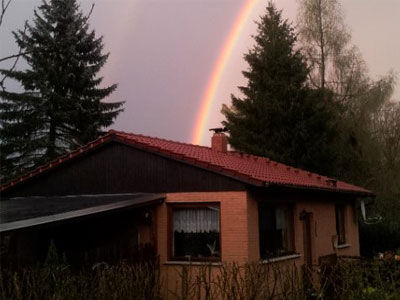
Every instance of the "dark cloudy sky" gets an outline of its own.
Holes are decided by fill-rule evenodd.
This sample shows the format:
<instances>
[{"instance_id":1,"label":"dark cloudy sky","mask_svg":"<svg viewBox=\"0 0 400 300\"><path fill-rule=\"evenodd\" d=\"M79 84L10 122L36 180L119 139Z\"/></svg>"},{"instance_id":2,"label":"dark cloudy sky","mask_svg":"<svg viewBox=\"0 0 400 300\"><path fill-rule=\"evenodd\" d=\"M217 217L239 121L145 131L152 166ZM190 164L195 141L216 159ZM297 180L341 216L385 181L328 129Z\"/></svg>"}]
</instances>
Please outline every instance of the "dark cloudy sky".
<instances>
[{"instance_id":1,"label":"dark cloudy sky","mask_svg":"<svg viewBox=\"0 0 400 300\"><path fill-rule=\"evenodd\" d=\"M114 125L115 129L189 142L192 134L196 113L200 105L200 101L222 46L245 0L99 0L95 1L81 0L81 6L84 11L88 11L92 2L96 4L90 22L97 34L104 36L105 50L111 53L107 64L102 71L105 84L118 83L119 87L109 100L126 100L125 112L120 115ZM351 30L354 43L359 47L368 66L372 77L377 78L384 75L389 71L400 72L400 0L341 0L346 15L345 19ZM240 72L247 67L242 58L244 53L253 45L250 35L255 33L254 20L258 20L268 1L260 0L253 10L234 48L220 82L209 118L208 127L218 127L222 118L220 111L222 103L230 103L230 93L237 93L237 86L246 83ZM12 54L16 49L10 31L23 27L24 20L32 20L33 9L40 4L40 0L13 0L0 30L0 57ZM297 4L296 0L275 0L276 7L283 9L284 16L295 22ZM397 86L393 98L400 100L400 90ZM202 144L208 145L209 134L205 134ZM8 83L9 89L14 88L13 83Z\"/></svg>"}]
</instances>

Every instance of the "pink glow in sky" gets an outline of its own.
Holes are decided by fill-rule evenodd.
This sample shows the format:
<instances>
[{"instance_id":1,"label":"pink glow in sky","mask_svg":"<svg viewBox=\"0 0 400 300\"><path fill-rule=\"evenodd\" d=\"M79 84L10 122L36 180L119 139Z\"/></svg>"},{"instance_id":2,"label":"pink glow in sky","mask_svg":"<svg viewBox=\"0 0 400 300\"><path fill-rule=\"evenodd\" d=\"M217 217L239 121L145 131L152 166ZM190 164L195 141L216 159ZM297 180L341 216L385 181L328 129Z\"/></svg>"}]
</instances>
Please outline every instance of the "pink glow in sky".
<instances>
[{"instance_id":1,"label":"pink glow in sky","mask_svg":"<svg viewBox=\"0 0 400 300\"><path fill-rule=\"evenodd\" d=\"M83 0L81 6L87 12L94 1L96 6L90 20L91 28L95 28L97 35L104 35L105 50L111 53L108 62L103 70L105 84L118 83L118 89L108 100L126 100L125 111L119 116L113 128L130 132L138 133L186 142L190 142L201 102L225 43L246 0L99 0L93 1ZM360 49L373 77L377 78L392 70L400 72L400 19L400 0L341 0L346 14L346 22L352 30L353 41ZM219 127L222 117L220 110L223 103L230 104L230 93L238 94L237 86L245 84L241 71L247 68L242 56L254 44L251 36L257 30L254 22L263 14L267 1L258 0L249 14L248 18L234 44L214 92L204 128ZM0 31L0 58L16 51L10 31L23 27L24 20L32 20L33 8L40 4L40 0L13 0ZM295 0L278 0L274 2L279 9L283 9L283 15L295 23L297 3ZM207 129L199 141L205 145L209 144L210 134ZM396 88L394 99L400 99L400 89ZM13 84L9 82L9 88L14 88Z\"/></svg>"}]
</instances>

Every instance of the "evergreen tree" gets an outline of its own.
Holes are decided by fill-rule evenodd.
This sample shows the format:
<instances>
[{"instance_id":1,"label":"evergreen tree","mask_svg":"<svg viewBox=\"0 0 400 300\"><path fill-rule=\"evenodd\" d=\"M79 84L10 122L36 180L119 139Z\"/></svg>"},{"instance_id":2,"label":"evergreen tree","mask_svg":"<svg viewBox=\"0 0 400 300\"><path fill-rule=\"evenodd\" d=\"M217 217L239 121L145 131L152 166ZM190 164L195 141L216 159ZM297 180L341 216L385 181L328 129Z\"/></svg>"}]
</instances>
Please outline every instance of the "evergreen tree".
<instances>
[{"instance_id":1,"label":"evergreen tree","mask_svg":"<svg viewBox=\"0 0 400 300\"><path fill-rule=\"evenodd\" d=\"M247 86L239 88L244 97L240 98L232 95L232 107L223 106L222 112L227 120L223 122L230 132L229 142L235 149L249 153L264 156L293 165L324 173L329 173L334 154L331 144L336 134L334 121L335 110L330 101L320 101L323 95L321 90L311 91L306 84L309 71L300 50L295 50L296 35L287 20L283 20L281 14L272 3L268 3L265 15L258 24L258 34L254 37L256 44L244 57L250 68L242 73L248 80Z\"/></svg>"},{"instance_id":2,"label":"evergreen tree","mask_svg":"<svg viewBox=\"0 0 400 300\"><path fill-rule=\"evenodd\" d=\"M52 159L70 150L97 138L101 133L102 128L109 126L122 110L123 102L102 102L104 98L110 95L116 88L115 84L104 88L100 87L103 78L98 76L109 55L102 53L103 47L102 37L96 39L94 30L89 30L88 16L84 16L75 0L44 0L34 15L33 25L27 23L27 30L14 32L16 42L21 48L29 68L21 71L0 70L2 74L19 82L24 92L0 91L0 125L1 175L8 178L44 162Z\"/></svg>"}]
</instances>

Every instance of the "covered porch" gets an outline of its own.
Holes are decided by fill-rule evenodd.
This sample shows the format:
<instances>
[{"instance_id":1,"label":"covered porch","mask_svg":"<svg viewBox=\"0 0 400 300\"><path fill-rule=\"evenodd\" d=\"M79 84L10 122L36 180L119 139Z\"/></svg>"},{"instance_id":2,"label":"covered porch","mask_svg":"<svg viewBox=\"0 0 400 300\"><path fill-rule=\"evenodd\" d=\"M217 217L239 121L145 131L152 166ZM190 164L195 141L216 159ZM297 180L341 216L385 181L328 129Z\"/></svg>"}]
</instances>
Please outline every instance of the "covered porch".
<instances>
[{"instance_id":1,"label":"covered porch","mask_svg":"<svg viewBox=\"0 0 400 300\"><path fill-rule=\"evenodd\" d=\"M42 197L26 197L5 199L0 202L0 233L1 237L0 262L2 268L17 268L36 264L44 261L51 241L53 241L60 255L65 255L69 265L79 267L85 266L89 267L100 262L113 263L121 260L134 261L155 259L155 225L154 208L165 200L165 194L130 193L125 194L83 195Z\"/></svg>"}]
</instances>

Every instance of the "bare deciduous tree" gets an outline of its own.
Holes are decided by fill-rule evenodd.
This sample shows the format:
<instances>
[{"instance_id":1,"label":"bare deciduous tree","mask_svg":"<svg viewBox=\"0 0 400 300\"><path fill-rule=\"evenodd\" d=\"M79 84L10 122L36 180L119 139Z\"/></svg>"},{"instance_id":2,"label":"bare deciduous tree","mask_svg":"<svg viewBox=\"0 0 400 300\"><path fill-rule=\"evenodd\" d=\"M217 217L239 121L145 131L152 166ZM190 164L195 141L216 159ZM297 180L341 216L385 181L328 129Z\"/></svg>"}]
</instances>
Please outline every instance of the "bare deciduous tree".
<instances>
[{"instance_id":1,"label":"bare deciduous tree","mask_svg":"<svg viewBox=\"0 0 400 300\"><path fill-rule=\"evenodd\" d=\"M389 102L384 105L381 108L374 116L374 122L375 134L377 138L381 141L384 160L388 167L392 167L396 166L400 167L400 103L396 102Z\"/></svg>"},{"instance_id":2,"label":"bare deciduous tree","mask_svg":"<svg viewBox=\"0 0 400 300\"><path fill-rule=\"evenodd\" d=\"M0 21L0 26L2 25L3 19L7 10L9 6L12 1L12 0L5 1L7 0L2 0L1 3Z\"/></svg>"},{"instance_id":3,"label":"bare deciduous tree","mask_svg":"<svg viewBox=\"0 0 400 300\"><path fill-rule=\"evenodd\" d=\"M346 104L348 108L353 109L366 111L365 108L373 108L367 113L372 113L390 97L394 82L394 75L391 73L377 81L371 80L368 74L368 68L360 52L356 46L351 43L351 36L347 27L344 21L344 14L338 0L299 0L298 27L300 40L311 69L309 79L311 83L315 88L328 89L334 94L334 99L339 102ZM381 95L377 95L377 91L381 91ZM365 106L362 110L360 106ZM374 100L375 104L370 102Z\"/></svg>"},{"instance_id":4,"label":"bare deciduous tree","mask_svg":"<svg viewBox=\"0 0 400 300\"><path fill-rule=\"evenodd\" d=\"M300 0L298 19L299 37L303 44L307 56L311 65L312 72L310 74L310 80L314 86L324 89L327 87L327 82L329 79L328 73L333 69L337 59L344 54L343 51L347 46L350 40L350 35L346 26L343 20L343 14L338 0Z\"/></svg>"},{"instance_id":5,"label":"bare deciduous tree","mask_svg":"<svg viewBox=\"0 0 400 300\"><path fill-rule=\"evenodd\" d=\"M20 57L28 53L29 52L23 51L21 47L19 47L18 52L15 54L10 55L3 57L0 58L0 62L8 61L14 59L13 63L11 65L8 69L9 71L13 71L15 68L18 62ZM13 0L1 0L0 22L0 27L2 26L5 15L10 5ZM3 75L0 80L0 88L5 91L5 88L4 83L7 78L7 75ZM23 32L25 33L27 29L27 25L26 22L24 28Z\"/></svg>"}]
</instances>

